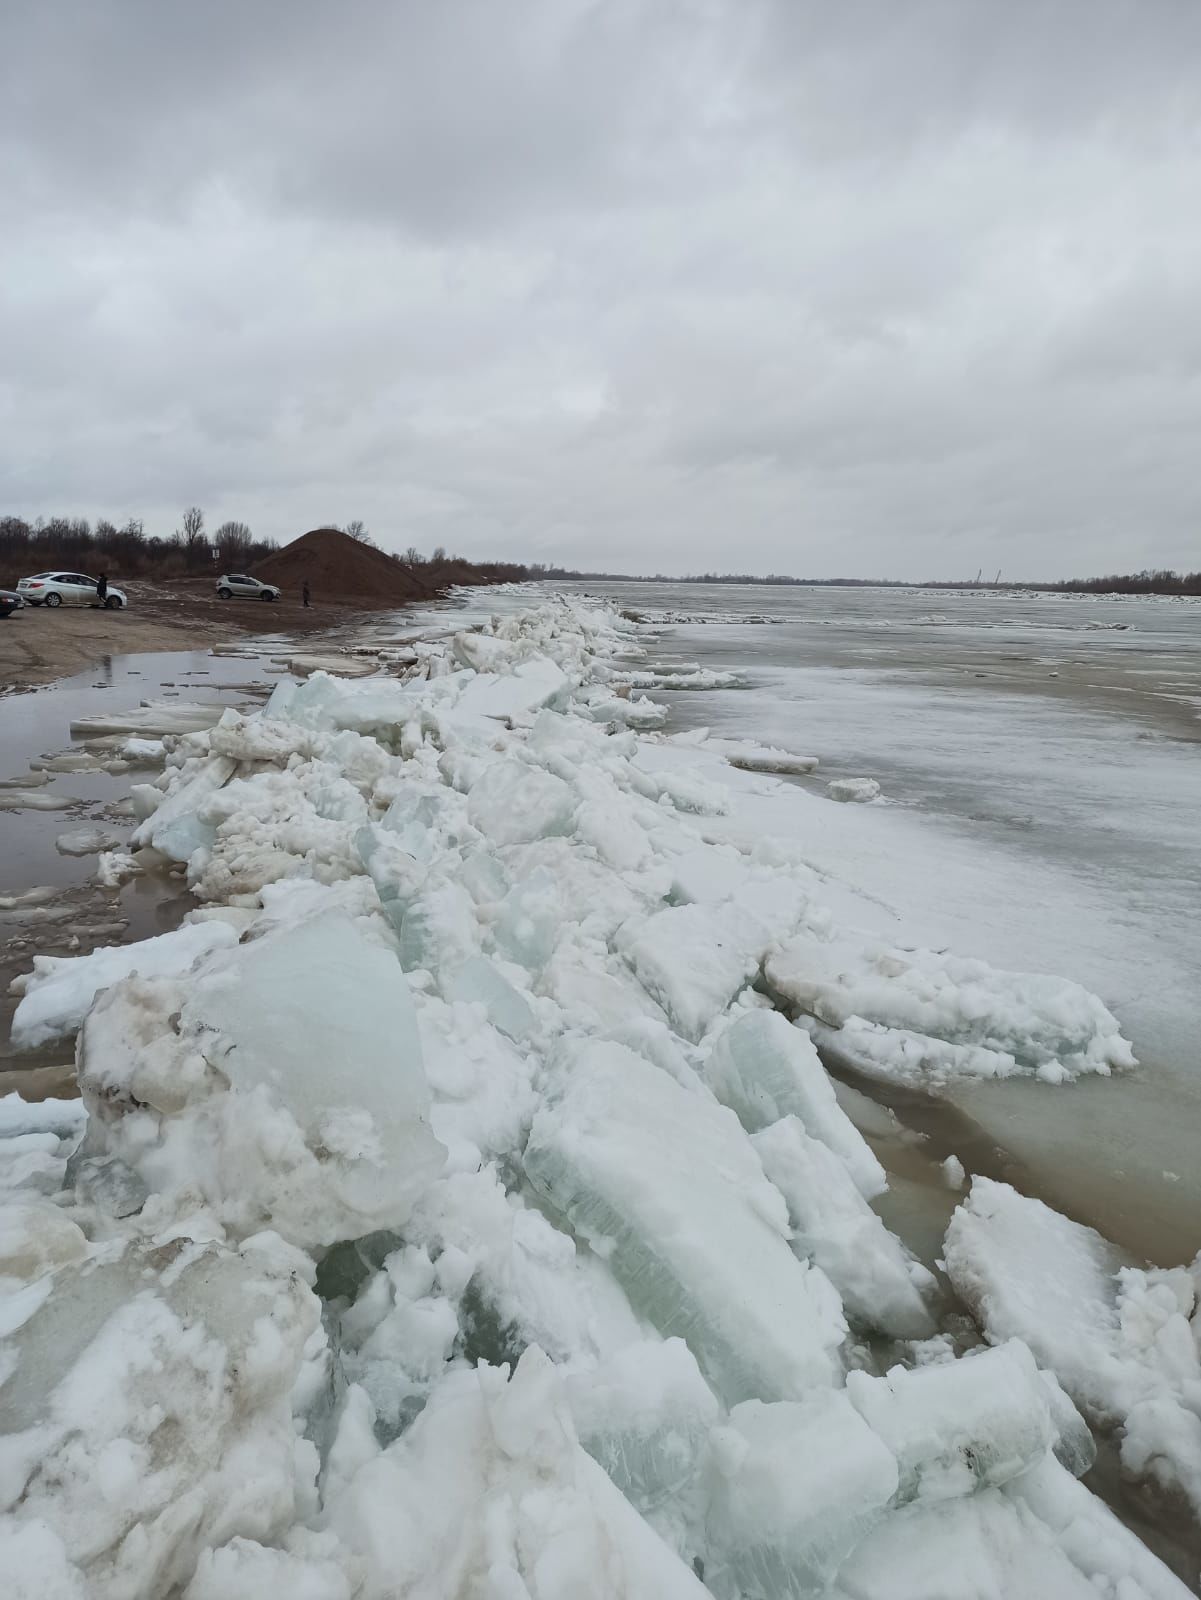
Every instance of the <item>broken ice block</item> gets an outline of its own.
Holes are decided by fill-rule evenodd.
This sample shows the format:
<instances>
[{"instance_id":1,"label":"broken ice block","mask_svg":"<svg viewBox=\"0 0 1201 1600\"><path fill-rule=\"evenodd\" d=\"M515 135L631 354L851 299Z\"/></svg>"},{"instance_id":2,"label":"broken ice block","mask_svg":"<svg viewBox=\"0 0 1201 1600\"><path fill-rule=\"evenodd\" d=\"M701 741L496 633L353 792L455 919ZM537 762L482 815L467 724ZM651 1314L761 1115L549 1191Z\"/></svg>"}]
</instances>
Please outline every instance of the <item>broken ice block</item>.
<instances>
[{"instance_id":1,"label":"broken ice block","mask_svg":"<svg viewBox=\"0 0 1201 1600\"><path fill-rule=\"evenodd\" d=\"M216 831L197 817L198 809L231 778L236 770L236 761L224 756L211 756L188 771L188 776L176 778L174 787L135 831L131 839L131 847L136 849L151 845L175 860L186 862L198 847L211 847Z\"/></svg>"},{"instance_id":2,"label":"broken ice block","mask_svg":"<svg viewBox=\"0 0 1201 1600\"><path fill-rule=\"evenodd\" d=\"M541 970L553 954L563 913L555 877L547 868L536 868L533 872L516 883L506 896L494 926L494 935L498 946L507 957L535 973Z\"/></svg>"},{"instance_id":3,"label":"broken ice block","mask_svg":"<svg viewBox=\"0 0 1201 1600\"><path fill-rule=\"evenodd\" d=\"M102 946L86 955L74 957L35 956L33 972L23 980L23 994L12 1022L12 1037L18 1048L33 1048L52 1039L66 1037L78 1029L98 993L134 973L145 977L186 973L202 956L237 943L237 934L227 925L212 922L189 925L127 946Z\"/></svg>"},{"instance_id":4,"label":"broken ice block","mask_svg":"<svg viewBox=\"0 0 1201 1600\"><path fill-rule=\"evenodd\" d=\"M358 1560L364 1600L385 1600L392 1596L486 1596L508 1600L705 1600L707 1592L686 1564L658 1537L579 1446L563 1396L561 1375L540 1350L529 1349L511 1375L487 1366L453 1372L438 1385L414 1425L384 1452L364 1462L326 1506L326 1523Z\"/></svg>"},{"instance_id":5,"label":"broken ice block","mask_svg":"<svg viewBox=\"0 0 1201 1600\"><path fill-rule=\"evenodd\" d=\"M819 1392L798 1403L763 1404L754 1400L733 1408L728 1426L715 1434L711 1493L706 1521L710 1552L705 1574L707 1585L723 1600L808 1600L822 1593L844 1560L883 1513L896 1491L899 1469L891 1451L861 1418L843 1392Z\"/></svg>"},{"instance_id":6,"label":"broken ice block","mask_svg":"<svg viewBox=\"0 0 1201 1600\"><path fill-rule=\"evenodd\" d=\"M850 1029L849 1058L864 1055L863 1069L884 1076L916 1078L925 1075L918 1035L924 1035L934 1075L1003 1075L1021 1069L1055 1084L1089 1071L1103 1074L1135 1063L1129 1044L1122 1038L1118 1022L1097 997L1072 982L1043 975L999 970L981 961L928 950L820 940L804 932L773 951L764 965L768 982L789 1002L836 1031L831 1041L837 1049ZM888 1031L897 1033L890 1052Z\"/></svg>"},{"instance_id":7,"label":"broken ice block","mask_svg":"<svg viewBox=\"0 0 1201 1600\"><path fill-rule=\"evenodd\" d=\"M80 1084L92 1115L83 1158L115 1156L144 1177L158 1218L204 1201L233 1233L246 1234L267 1226L310 1248L400 1224L446 1157L428 1124L428 1095L412 1003L396 956L341 913L266 935L210 961L188 984L131 981L109 992L86 1020L80 1047Z\"/></svg>"},{"instance_id":8,"label":"broken ice block","mask_svg":"<svg viewBox=\"0 0 1201 1600\"><path fill-rule=\"evenodd\" d=\"M734 1117L710 1100L680 1087L663 1071L619 1044L596 1042L574 1048L555 1090L535 1116L524 1164L531 1181L607 1262L635 1308L664 1334L684 1337L707 1376L728 1404L754 1396L793 1397L834 1380L838 1370L837 1348L846 1330L836 1292L821 1272L801 1264L787 1246L787 1211L778 1193L765 1180L757 1157Z\"/></svg>"},{"instance_id":9,"label":"broken ice block","mask_svg":"<svg viewBox=\"0 0 1201 1600\"><path fill-rule=\"evenodd\" d=\"M404 908L400 923L399 950L401 964L405 971L426 970L435 971L466 959L478 951L478 925L470 896L458 883L443 878L426 884L419 896ZM397 901L387 903L395 909L405 891L398 876ZM392 870L399 872L398 862L393 861Z\"/></svg>"},{"instance_id":10,"label":"broken ice block","mask_svg":"<svg viewBox=\"0 0 1201 1600\"><path fill-rule=\"evenodd\" d=\"M905 1498L944 1499L974 1492L979 1486L1001 1486L1045 1458L1057 1438L1046 1393L1029 1349L1017 1339L1003 1346L971 1354L961 1359L908 1370L898 1367L879 1379L861 1371L848 1374L847 1392L856 1408L896 1457L900 1468L900 1495Z\"/></svg>"},{"instance_id":11,"label":"broken ice block","mask_svg":"<svg viewBox=\"0 0 1201 1600\"><path fill-rule=\"evenodd\" d=\"M837 1287L849 1316L858 1324L904 1339L930 1337L935 1327L926 1299L936 1289L934 1277L912 1257L865 1201L844 1162L822 1142L809 1137L798 1119L790 1116L752 1137L767 1176L785 1198L794 1230L793 1249L817 1264Z\"/></svg>"},{"instance_id":12,"label":"broken ice block","mask_svg":"<svg viewBox=\"0 0 1201 1600\"><path fill-rule=\"evenodd\" d=\"M566 1384L568 1402L581 1444L637 1509L646 1514L685 1492L705 1466L709 1431L718 1419L718 1406L685 1342L670 1338L662 1343L645 1341L630 1345L596 1368L568 1377Z\"/></svg>"},{"instance_id":13,"label":"broken ice block","mask_svg":"<svg viewBox=\"0 0 1201 1600\"><path fill-rule=\"evenodd\" d=\"M623 929L618 944L645 989L668 1012L682 1036L697 1042L718 1015L756 972L766 935L746 929L728 906L692 904L666 908Z\"/></svg>"},{"instance_id":14,"label":"broken ice block","mask_svg":"<svg viewBox=\"0 0 1201 1600\"><path fill-rule=\"evenodd\" d=\"M577 797L563 780L538 768L514 759L501 759L486 767L471 789L468 799L468 819L492 844L503 845L527 843L539 838L567 834L571 829Z\"/></svg>"},{"instance_id":15,"label":"broken ice block","mask_svg":"<svg viewBox=\"0 0 1201 1600\"><path fill-rule=\"evenodd\" d=\"M879 797L881 792L879 783L873 779L860 777L834 780L827 784L827 793L831 799L842 802L863 803L872 801Z\"/></svg>"},{"instance_id":16,"label":"broken ice block","mask_svg":"<svg viewBox=\"0 0 1201 1600\"><path fill-rule=\"evenodd\" d=\"M538 657L518 664L510 673L499 676L484 673L466 685L455 705L453 714L454 718L481 717L510 722L527 716L538 708L556 702L567 687L568 681L560 666L544 657ZM456 639L456 651L460 648L459 641L470 637L460 634ZM494 643L476 637L473 644Z\"/></svg>"},{"instance_id":17,"label":"broken ice block","mask_svg":"<svg viewBox=\"0 0 1201 1600\"><path fill-rule=\"evenodd\" d=\"M443 995L449 1002L482 1003L491 1024L513 1041L525 1041L536 1029L536 1020L530 1004L497 969L492 961L482 956L472 956L451 971L442 983Z\"/></svg>"},{"instance_id":18,"label":"broken ice block","mask_svg":"<svg viewBox=\"0 0 1201 1600\"><path fill-rule=\"evenodd\" d=\"M60 1267L52 1291L11 1339L12 1362L0 1394L1 1427L10 1435L35 1428L36 1449L6 1440L6 1492L22 1519L54 1528L75 1581L55 1593L104 1597L162 1595L185 1583L204 1545L251 1530L267 1538L283 1533L296 1517L297 1447L289 1401L306 1341L318 1325L319 1305L306 1283L307 1260L268 1235L235 1251L178 1240L160 1249L128 1242L122 1255Z\"/></svg>"},{"instance_id":19,"label":"broken ice block","mask_svg":"<svg viewBox=\"0 0 1201 1600\"><path fill-rule=\"evenodd\" d=\"M816 756L800 755L774 747L744 747L726 755L727 762L733 767L754 773L789 775L805 775L818 767L819 761Z\"/></svg>"},{"instance_id":20,"label":"broken ice block","mask_svg":"<svg viewBox=\"0 0 1201 1600\"><path fill-rule=\"evenodd\" d=\"M703 1076L718 1098L733 1109L748 1132L758 1132L790 1114L799 1118L806 1132L829 1147L844 1162L861 1194L870 1199L887 1189L883 1169L867 1143L839 1105L832 1086L809 1036L775 1011L757 1010L743 1014L719 1036L704 1066Z\"/></svg>"}]
</instances>

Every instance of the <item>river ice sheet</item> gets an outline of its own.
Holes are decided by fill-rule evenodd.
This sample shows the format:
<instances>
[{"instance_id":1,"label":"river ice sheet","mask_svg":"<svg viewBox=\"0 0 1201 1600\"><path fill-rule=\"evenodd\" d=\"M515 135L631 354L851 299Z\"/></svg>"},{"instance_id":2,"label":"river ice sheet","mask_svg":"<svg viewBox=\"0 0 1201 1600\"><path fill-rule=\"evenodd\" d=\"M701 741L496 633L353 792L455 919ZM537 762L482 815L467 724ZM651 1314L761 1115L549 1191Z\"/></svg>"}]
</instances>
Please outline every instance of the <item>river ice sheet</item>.
<instances>
[{"instance_id":1,"label":"river ice sheet","mask_svg":"<svg viewBox=\"0 0 1201 1600\"><path fill-rule=\"evenodd\" d=\"M832 1096L808 1032L772 1010L773 998L846 1029L857 1004L898 1052L917 1039L953 1068L977 990L988 1022L1028 1093L1108 1069L1125 1044L1102 1002L986 967L915 954L847 916L792 839L764 828L799 798L788 782L731 768L721 743L640 733L662 719L630 679L641 641L610 612L514 597L504 616L472 637L424 647L405 678L313 674L252 717L228 710L212 728L165 736L165 772L137 795L149 839L157 816L198 903L187 928L223 930L153 975L123 964L94 998L57 968L43 979L41 1027L76 1028L86 1122L13 1118L0 1150L3 1327L0 1558L15 1592L108 1600L262 1592L265 1584L338 1600L719 1596L932 1594L1173 1596L1180 1584L1074 1477L1088 1465L1086 1424L1020 1340L988 1354L928 1331L938 1287L866 1211L880 1171ZM720 679L673 667L673 692Z\"/></svg>"}]
</instances>

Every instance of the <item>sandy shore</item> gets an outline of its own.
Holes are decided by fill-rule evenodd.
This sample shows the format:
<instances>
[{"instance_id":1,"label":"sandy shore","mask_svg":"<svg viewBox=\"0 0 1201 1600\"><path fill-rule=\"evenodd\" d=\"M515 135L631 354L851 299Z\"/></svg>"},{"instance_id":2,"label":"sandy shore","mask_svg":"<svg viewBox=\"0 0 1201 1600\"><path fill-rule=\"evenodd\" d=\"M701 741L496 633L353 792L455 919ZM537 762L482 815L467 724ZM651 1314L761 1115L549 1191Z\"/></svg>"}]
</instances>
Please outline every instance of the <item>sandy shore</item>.
<instances>
[{"instance_id":1,"label":"sandy shore","mask_svg":"<svg viewBox=\"0 0 1201 1600\"><path fill-rule=\"evenodd\" d=\"M368 614L363 607L343 602L318 602L308 609L287 597L271 604L242 601L223 602L196 586L169 587L140 583L130 589L130 606L121 612L86 608L25 608L0 621L0 693L18 692L75 673L111 655L201 648L249 634L280 631L315 634Z\"/></svg>"}]
</instances>

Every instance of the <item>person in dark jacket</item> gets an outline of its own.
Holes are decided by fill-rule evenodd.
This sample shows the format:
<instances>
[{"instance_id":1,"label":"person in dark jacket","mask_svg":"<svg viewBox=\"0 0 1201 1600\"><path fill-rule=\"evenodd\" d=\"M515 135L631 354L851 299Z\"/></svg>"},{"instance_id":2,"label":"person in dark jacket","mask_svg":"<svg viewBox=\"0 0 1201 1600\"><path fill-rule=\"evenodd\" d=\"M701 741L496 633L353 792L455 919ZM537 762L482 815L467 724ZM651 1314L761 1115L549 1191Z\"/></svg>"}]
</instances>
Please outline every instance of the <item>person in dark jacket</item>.
<instances>
[{"instance_id":1,"label":"person in dark jacket","mask_svg":"<svg viewBox=\"0 0 1201 1600\"><path fill-rule=\"evenodd\" d=\"M310 604L310 586L308 580L305 579L302 586L302 599L304 608L309 608Z\"/></svg>"},{"instance_id":2,"label":"person in dark jacket","mask_svg":"<svg viewBox=\"0 0 1201 1600\"><path fill-rule=\"evenodd\" d=\"M99 604L104 607L106 600L108 587L106 574L102 572L99 576L96 583L96 590Z\"/></svg>"}]
</instances>

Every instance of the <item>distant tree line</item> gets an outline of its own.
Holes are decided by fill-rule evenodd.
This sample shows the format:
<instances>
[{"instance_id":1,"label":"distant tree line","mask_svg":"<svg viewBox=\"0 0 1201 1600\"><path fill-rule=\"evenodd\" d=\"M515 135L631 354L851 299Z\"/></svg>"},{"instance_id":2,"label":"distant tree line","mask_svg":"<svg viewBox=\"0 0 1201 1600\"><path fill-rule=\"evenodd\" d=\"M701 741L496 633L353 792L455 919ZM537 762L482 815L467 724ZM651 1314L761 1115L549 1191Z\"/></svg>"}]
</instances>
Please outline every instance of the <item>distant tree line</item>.
<instances>
[{"instance_id":1,"label":"distant tree line","mask_svg":"<svg viewBox=\"0 0 1201 1600\"><path fill-rule=\"evenodd\" d=\"M1101 593L1201 595L1201 572L1181 573L1166 569L1147 569L1135 574L1108 575L1099 578L1066 580L1059 583L1039 586L1053 591Z\"/></svg>"},{"instance_id":2,"label":"distant tree line","mask_svg":"<svg viewBox=\"0 0 1201 1600\"><path fill-rule=\"evenodd\" d=\"M998 587L991 582L975 580L854 578L840 577L824 579L777 574L717 573L643 575L617 572L584 571L534 563L526 569L530 578L592 582L651 582L686 584L827 587L882 587L963 590ZM1045 582L1007 581L1001 586L1008 590L1136 594L1201 595L1201 572L1179 573L1166 568L1137 573Z\"/></svg>"},{"instance_id":3,"label":"distant tree line","mask_svg":"<svg viewBox=\"0 0 1201 1600\"><path fill-rule=\"evenodd\" d=\"M194 506L185 509L179 528L169 536L147 535L141 519L132 518L119 527L104 517L92 523L87 518L54 516L29 522L17 516L0 516L0 560L6 572L16 568L33 571L61 568L87 571L102 570L127 576L145 575L170 576L210 570L216 565L251 565L277 549L276 541L255 539L247 523L229 520L208 534L202 509Z\"/></svg>"},{"instance_id":4,"label":"distant tree line","mask_svg":"<svg viewBox=\"0 0 1201 1600\"><path fill-rule=\"evenodd\" d=\"M114 577L178 578L239 569L251 569L280 547L275 540L256 539L246 522L231 519L208 532L203 509L195 505L185 508L178 528L168 536L147 534L141 519L131 518L119 527L108 519L56 516L29 521L17 516L0 516L0 586L12 585L22 576L54 569L81 571L93 576L101 570ZM524 564L509 562L475 563L437 547L428 558L412 546L401 555L380 552L399 564L419 569L424 583L432 590L449 586L525 580L531 572ZM352 519L339 529L365 545L378 548L361 519Z\"/></svg>"}]
</instances>

